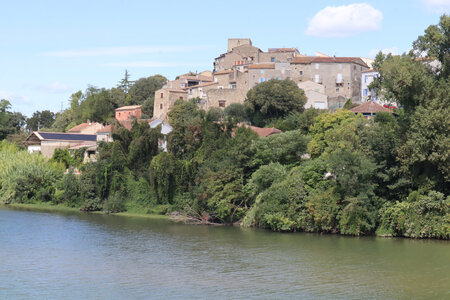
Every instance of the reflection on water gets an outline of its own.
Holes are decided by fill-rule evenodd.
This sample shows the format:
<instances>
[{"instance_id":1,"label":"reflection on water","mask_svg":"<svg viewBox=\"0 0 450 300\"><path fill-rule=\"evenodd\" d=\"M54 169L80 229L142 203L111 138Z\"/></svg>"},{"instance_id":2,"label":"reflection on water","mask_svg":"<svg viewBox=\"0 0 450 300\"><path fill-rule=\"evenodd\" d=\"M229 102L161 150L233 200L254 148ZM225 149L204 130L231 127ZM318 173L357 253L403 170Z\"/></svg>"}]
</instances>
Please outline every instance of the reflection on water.
<instances>
[{"instance_id":1,"label":"reflection on water","mask_svg":"<svg viewBox=\"0 0 450 300\"><path fill-rule=\"evenodd\" d=\"M336 299L450 298L449 286L450 278L450 249L447 241L347 237L298 233L293 235L230 227L191 226L173 223L167 220L72 213L57 214L7 209L3 207L0 211L0 298L140 299L157 298L324 298Z\"/></svg>"}]
</instances>

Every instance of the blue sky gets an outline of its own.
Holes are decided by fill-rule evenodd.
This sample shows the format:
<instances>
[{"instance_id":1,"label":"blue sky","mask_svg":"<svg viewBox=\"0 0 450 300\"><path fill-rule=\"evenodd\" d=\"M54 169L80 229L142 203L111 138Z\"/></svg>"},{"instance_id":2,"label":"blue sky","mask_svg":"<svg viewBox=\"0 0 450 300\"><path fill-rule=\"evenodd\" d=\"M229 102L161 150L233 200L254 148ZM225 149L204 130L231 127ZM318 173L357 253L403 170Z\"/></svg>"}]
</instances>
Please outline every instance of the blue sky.
<instances>
[{"instance_id":1,"label":"blue sky","mask_svg":"<svg viewBox=\"0 0 450 300\"><path fill-rule=\"evenodd\" d=\"M357 56L370 57L379 50L401 53L410 49L412 43L429 25L438 23L441 13L450 13L450 0L304 1L233 1L112 1L0 1L0 97L11 101L13 110L30 116L34 111L48 109L55 112L67 107L70 95L79 90L85 90L88 85L109 88L115 86L127 68L133 80L160 73L170 79L185 72L212 69L213 58L226 51L228 37L250 37L254 45L266 51L270 47L297 47L302 54L312 55L317 51L336 56Z\"/></svg>"}]
</instances>

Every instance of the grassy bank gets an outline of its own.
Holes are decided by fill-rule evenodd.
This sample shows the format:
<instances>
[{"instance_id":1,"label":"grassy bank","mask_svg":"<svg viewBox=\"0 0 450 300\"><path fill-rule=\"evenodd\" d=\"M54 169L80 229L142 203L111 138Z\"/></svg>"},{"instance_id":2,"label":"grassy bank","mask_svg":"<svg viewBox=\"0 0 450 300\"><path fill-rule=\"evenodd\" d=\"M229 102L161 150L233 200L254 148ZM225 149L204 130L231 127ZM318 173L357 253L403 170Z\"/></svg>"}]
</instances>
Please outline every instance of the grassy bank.
<instances>
[{"instance_id":1,"label":"grassy bank","mask_svg":"<svg viewBox=\"0 0 450 300\"><path fill-rule=\"evenodd\" d=\"M0 204L0 207L7 207L16 209L36 211L51 212L72 212L83 213L78 208L70 207L60 204L55 205L50 203L44 202L38 202L40 203L26 204L16 204L18 203L10 204ZM143 210L139 211L135 210L137 211L128 212L112 213L108 215L131 217L152 218L159 219L169 219L170 216L151 213L147 213ZM89 213L102 214L107 214L101 210L97 212L91 212Z\"/></svg>"}]
</instances>

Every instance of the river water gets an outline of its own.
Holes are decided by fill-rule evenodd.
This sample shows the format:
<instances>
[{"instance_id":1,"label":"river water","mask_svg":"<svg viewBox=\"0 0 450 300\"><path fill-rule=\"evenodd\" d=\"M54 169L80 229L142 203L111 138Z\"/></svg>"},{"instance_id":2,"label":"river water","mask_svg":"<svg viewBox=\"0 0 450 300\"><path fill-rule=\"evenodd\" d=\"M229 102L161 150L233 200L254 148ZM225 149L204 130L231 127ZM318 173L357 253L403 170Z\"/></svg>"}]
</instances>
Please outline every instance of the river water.
<instances>
[{"instance_id":1,"label":"river water","mask_svg":"<svg viewBox=\"0 0 450 300\"><path fill-rule=\"evenodd\" d=\"M361 238L299 233L289 234L274 233L262 230L243 229L234 227L212 227L177 224L164 219L97 215L77 213L53 213L18 210L0 207L0 299L169 299L190 298L249 299L253 298L300 299L432 299L450 299L450 243L446 241L398 239L367 237Z\"/></svg>"}]
</instances>

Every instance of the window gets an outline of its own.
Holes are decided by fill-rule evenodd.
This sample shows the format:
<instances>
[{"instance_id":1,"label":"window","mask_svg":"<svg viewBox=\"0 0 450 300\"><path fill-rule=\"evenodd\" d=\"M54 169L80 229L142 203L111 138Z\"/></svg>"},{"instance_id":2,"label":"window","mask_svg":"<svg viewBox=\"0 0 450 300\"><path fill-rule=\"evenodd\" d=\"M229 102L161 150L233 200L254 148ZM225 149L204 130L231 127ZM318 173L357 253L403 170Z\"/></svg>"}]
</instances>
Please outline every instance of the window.
<instances>
[{"instance_id":1,"label":"window","mask_svg":"<svg viewBox=\"0 0 450 300\"><path fill-rule=\"evenodd\" d=\"M275 62L275 57L271 57L271 62Z\"/></svg>"},{"instance_id":2,"label":"window","mask_svg":"<svg viewBox=\"0 0 450 300\"><path fill-rule=\"evenodd\" d=\"M181 87L185 87L185 84L183 83L180 84Z\"/></svg>"},{"instance_id":3,"label":"window","mask_svg":"<svg viewBox=\"0 0 450 300\"><path fill-rule=\"evenodd\" d=\"M163 108L163 103L161 103L160 106L160 110L164 109Z\"/></svg>"},{"instance_id":4,"label":"window","mask_svg":"<svg viewBox=\"0 0 450 300\"><path fill-rule=\"evenodd\" d=\"M183 100L183 97L181 96L178 98L181 100Z\"/></svg>"},{"instance_id":5,"label":"window","mask_svg":"<svg viewBox=\"0 0 450 300\"><path fill-rule=\"evenodd\" d=\"M343 74L339 73L337 75L337 81L335 82L339 83L342 83L342 75Z\"/></svg>"},{"instance_id":6,"label":"window","mask_svg":"<svg viewBox=\"0 0 450 300\"><path fill-rule=\"evenodd\" d=\"M280 77L277 77L277 80L280 80Z\"/></svg>"},{"instance_id":7,"label":"window","mask_svg":"<svg viewBox=\"0 0 450 300\"><path fill-rule=\"evenodd\" d=\"M299 71L299 75L302 76L303 75L303 71Z\"/></svg>"},{"instance_id":8,"label":"window","mask_svg":"<svg viewBox=\"0 0 450 300\"><path fill-rule=\"evenodd\" d=\"M162 92L160 95L160 98L163 98L164 96L164 94Z\"/></svg>"},{"instance_id":9,"label":"window","mask_svg":"<svg viewBox=\"0 0 450 300\"><path fill-rule=\"evenodd\" d=\"M318 83L319 83L319 79L320 79L319 75L316 74L315 77L315 82Z\"/></svg>"},{"instance_id":10,"label":"window","mask_svg":"<svg viewBox=\"0 0 450 300\"><path fill-rule=\"evenodd\" d=\"M319 69L319 64L317 62L315 65L315 69Z\"/></svg>"},{"instance_id":11,"label":"window","mask_svg":"<svg viewBox=\"0 0 450 300\"><path fill-rule=\"evenodd\" d=\"M264 74L264 70L260 70L260 73L263 74Z\"/></svg>"},{"instance_id":12,"label":"window","mask_svg":"<svg viewBox=\"0 0 450 300\"><path fill-rule=\"evenodd\" d=\"M219 100L218 103L219 103L219 107L223 107L221 108L225 107L226 100Z\"/></svg>"},{"instance_id":13,"label":"window","mask_svg":"<svg viewBox=\"0 0 450 300\"><path fill-rule=\"evenodd\" d=\"M364 82L367 83L367 77L369 76L365 75L364 78Z\"/></svg>"},{"instance_id":14,"label":"window","mask_svg":"<svg viewBox=\"0 0 450 300\"><path fill-rule=\"evenodd\" d=\"M232 83L231 86L232 89L236 89L236 83Z\"/></svg>"},{"instance_id":15,"label":"window","mask_svg":"<svg viewBox=\"0 0 450 300\"><path fill-rule=\"evenodd\" d=\"M338 68L341 69L342 69L342 64L338 64Z\"/></svg>"},{"instance_id":16,"label":"window","mask_svg":"<svg viewBox=\"0 0 450 300\"><path fill-rule=\"evenodd\" d=\"M336 88L336 92L339 92L339 88Z\"/></svg>"},{"instance_id":17,"label":"window","mask_svg":"<svg viewBox=\"0 0 450 300\"><path fill-rule=\"evenodd\" d=\"M263 81L264 83L264 78L262 76L260 79L261 84Z\"/></svg>"}]
</instances>

